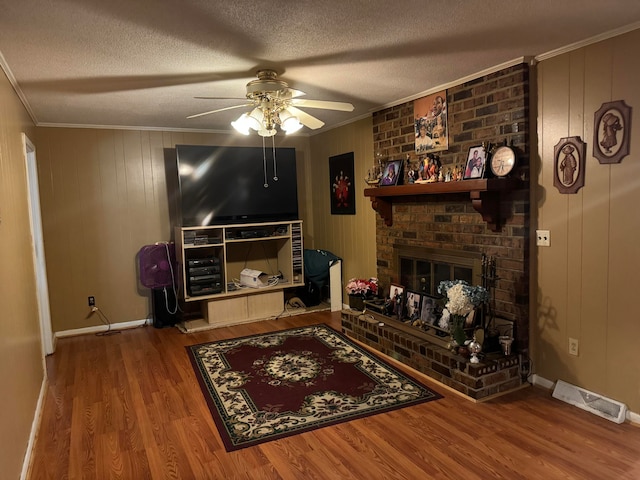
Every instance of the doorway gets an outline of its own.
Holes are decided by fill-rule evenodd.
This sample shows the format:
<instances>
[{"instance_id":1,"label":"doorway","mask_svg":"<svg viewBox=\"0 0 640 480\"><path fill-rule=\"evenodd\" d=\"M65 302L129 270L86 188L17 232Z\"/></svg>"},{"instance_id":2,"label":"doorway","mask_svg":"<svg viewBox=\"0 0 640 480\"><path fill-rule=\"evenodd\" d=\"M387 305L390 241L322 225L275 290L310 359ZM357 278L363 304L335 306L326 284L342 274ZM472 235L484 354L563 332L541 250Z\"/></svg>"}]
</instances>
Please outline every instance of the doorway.
<instances>
[{"instance_id":1,"label":"doorway","mask_svg":"<svg viewBox=\"0 0 640 480\"><path fill-rule=\"evenodd\" d=\"M30 221L35 274L42 350L45 356L54 353L55 348L52 335L51 320L45 257L42 227L35 146L23 132L23 149L26 165Z\"/></svg>"}]
</instances>

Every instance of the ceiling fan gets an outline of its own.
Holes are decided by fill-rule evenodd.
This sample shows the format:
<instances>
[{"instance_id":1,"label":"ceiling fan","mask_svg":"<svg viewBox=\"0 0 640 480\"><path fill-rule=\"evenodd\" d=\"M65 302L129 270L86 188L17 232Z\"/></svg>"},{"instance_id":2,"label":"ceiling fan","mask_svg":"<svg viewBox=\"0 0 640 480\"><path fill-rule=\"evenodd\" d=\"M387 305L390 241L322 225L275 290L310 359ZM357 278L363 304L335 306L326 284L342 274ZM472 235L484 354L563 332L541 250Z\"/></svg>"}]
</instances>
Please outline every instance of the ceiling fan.
<instances>
[{"instance_id":1,"label":"ceiling fan","mask_svg":"<svg viewBox=\"0 0 640 480\"><path fill-rule=\"evenodd\" d=\"M296 107L325 109L349 112L353 111L354 107L351 103L342 102L301 99L306 93L289 87L286 82L277 78L277 73L270 69L260 69L256 74L258 78L249 82L246 86L246 101L241 104L217 109L196 114L186 117L189 119L243 107L254 107L251 111L241 115L232 125L239 132L247 135L254 129L260 136L267 137L276 135L276 125L288 134L297 131L304 126L314 130L320 128L325 124L320 120ZM201 99L220 99L220 97L194 97Z\"/></svg>"}]
</instances>

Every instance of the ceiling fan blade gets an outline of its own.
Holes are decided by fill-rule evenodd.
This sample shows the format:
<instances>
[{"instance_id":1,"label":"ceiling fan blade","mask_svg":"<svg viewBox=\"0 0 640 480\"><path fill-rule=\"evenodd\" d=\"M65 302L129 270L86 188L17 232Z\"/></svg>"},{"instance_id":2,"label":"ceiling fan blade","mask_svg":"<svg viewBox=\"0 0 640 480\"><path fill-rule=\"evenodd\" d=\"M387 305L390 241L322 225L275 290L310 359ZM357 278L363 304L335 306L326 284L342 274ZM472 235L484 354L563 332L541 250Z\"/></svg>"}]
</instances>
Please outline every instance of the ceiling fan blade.
<instances>
[{"instance_id":1,"label":"ceiling fan blade","mask_svg":"<svg viewBox=\"0 0 640 480\"><path fill-rule=\"evenodd\" d=\"M246 97L218 97L200 96L196 96L195 99L199 99L218 100L246 100Z\"/></svg>"},{"instance_id":2,"label":"ceiling fan blade","mask_svg":"<svg viewBox=\"0 0 640 480\"><path fill-rule=\"evenodd\" d=\"M291 98L295 98L297 97L306 95L306 93L299 90L293 89L294 88L290 88L288 89L291 95Z\"/></svg>"},{"instance_id":3,"label":"ceiling fan blade","mask_svg":"<svg viewBox=\"0 0 640 480\"><path fill-rule=\"evenodd\" d=\"M335 110L341 111L350 112L354 110L354 106L350 103L344 102L326 101L305 99L293 99L291 103L294 105L307 108L313 108Z\"/></svg>"},{"instance_id":4,"label":"ceiling fan blade","mask_svg":"<svg viewBox=\"0 0 640 480\"><path fill-rule=\"evenodd\" d=\"M254 104L250 103L246 103L246 104L237 105L218 109L197 114L191 115L185 118L190 119L195 118L215 113L228 110L245 107L251 106Z\"/></svg>"},{"instance_id":5,"label":"ceiling fan blade","mask_svg":"<svg viewBox=\"0 0 640 480\"><path fill-rule=\"evenodd\" d=\"M289 112L296 116L301 123L311 129L316 129L321 128L324 124L324 122L309 114L293 106L288 107Z\"/></svg>"}]
</instances>

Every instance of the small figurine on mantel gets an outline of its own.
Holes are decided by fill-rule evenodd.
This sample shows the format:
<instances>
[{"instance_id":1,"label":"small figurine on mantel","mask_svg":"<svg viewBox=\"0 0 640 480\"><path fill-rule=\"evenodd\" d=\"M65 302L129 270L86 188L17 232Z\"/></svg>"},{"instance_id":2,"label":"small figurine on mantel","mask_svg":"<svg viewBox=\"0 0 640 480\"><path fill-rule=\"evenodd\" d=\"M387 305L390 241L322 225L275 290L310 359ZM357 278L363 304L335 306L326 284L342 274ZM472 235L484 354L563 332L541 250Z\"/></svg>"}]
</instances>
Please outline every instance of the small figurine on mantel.
<instances>
[{"instance_id":1,"label":"small figurine on mantel","mask_svg":"<svg viewBox=\"0 0 640 480\"><path fill-rule=\"evenodd\" d=\"M449 182L452 181L452 172L451 167L449 167L446 172L444 180L445 182Z\"/></svg>"},{"instance_id":2,"label":"small figurine on mantel","mask_svg":"<svg viewBox=\"0 0 640 480\"><path fill-rule=\"evenodd\" d=\"M369 169L365 178L366 183L370 185L378 185L382 176L383 172L384 156L382 151L378 150L375 154L374 164Z\"/></svg>"},{"instance_id":3,"label":"small figurine on mantel","mask_svg":"<svg viewBox=\"0 0 640 480\"><path fill-rule=\"evenodd\" d=\"M408 176L408 183L411 184L415 183L415 170L411 167L413 166L409 165Z\"/></svg>"},{"instance_id":4,"label":"small figurine on mantel","mask_svg":"<svg viewBox=\"0 0 640 480\"><path fill-rule=\"evenodd\" d=\"M428 177L427 182L431 183L432 182L438 182L439 178L440 164L439 157L435 155L428 155L429 159L428 173Z\"/></svg>"}]
</instances>

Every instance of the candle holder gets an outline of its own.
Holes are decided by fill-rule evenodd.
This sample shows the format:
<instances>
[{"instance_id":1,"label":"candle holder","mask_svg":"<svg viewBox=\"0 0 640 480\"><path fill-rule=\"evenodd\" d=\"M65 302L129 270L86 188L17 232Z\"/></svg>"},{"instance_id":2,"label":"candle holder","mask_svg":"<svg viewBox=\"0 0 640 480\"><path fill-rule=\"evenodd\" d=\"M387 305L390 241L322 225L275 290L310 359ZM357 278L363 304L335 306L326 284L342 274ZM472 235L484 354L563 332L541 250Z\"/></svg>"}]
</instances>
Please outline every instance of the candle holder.
<instances>
[{"instance_id":1,"label":"candle holder","mask_svg":"<svg viewBox=\"0 0 640 480\"><path fill-rule=\"evenodd\" d=\"M511 347L513 340L513 338L508 336L500 336L499 338L499 342L501 346L504 355L506 356L511 355Z\"/></svg>"}]
</instances>

